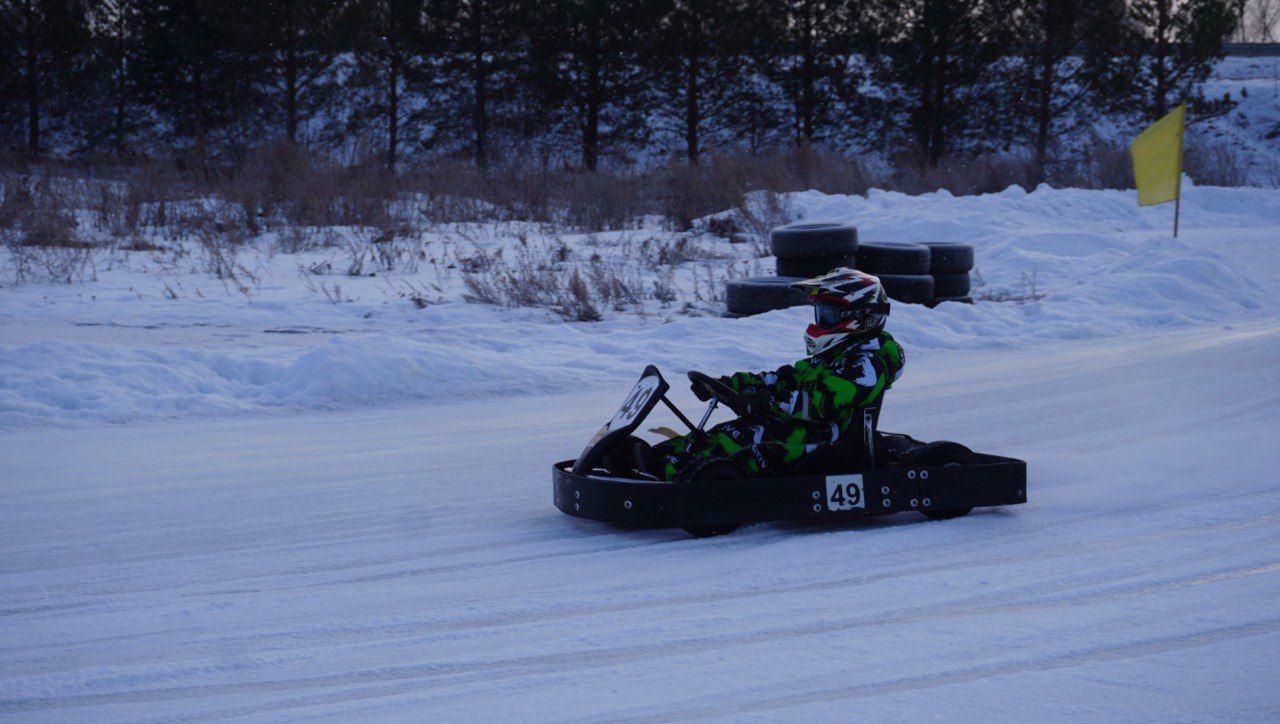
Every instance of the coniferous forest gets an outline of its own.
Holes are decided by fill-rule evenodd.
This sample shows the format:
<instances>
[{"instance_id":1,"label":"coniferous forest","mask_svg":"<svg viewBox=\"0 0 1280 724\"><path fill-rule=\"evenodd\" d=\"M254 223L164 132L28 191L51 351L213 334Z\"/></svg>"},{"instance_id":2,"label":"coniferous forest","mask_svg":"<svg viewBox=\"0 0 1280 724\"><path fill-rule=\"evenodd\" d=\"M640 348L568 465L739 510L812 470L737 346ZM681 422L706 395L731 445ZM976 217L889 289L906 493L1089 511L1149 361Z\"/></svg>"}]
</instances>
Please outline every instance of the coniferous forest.
<instances>
[{"instance_id":1,"label":"coniferous forest","mask_svg":"<svg viewBox=\"0 0 1280 724\"><path fill-rule=\"evenodd\" d=\"M95 160L167 157L198 167L234 165L255 149L284 141L346 161L375 159L393 170L432 159L463 161L483 170L513 165L585 170L630 168L679 161L696 164L722 153L758 155L779 148L816 147L832 153L873 152L899 162L934 167L949 159L1018 149L1039 174L1070 150L1061 142L1101 123L1152 120L1184 100L1198 119L1227 111L1232 99L1206 97L1201 85L1249 9L1235 0L289 0L0 0L0 143L14 157Z\"/></svg>"}]
</instances>

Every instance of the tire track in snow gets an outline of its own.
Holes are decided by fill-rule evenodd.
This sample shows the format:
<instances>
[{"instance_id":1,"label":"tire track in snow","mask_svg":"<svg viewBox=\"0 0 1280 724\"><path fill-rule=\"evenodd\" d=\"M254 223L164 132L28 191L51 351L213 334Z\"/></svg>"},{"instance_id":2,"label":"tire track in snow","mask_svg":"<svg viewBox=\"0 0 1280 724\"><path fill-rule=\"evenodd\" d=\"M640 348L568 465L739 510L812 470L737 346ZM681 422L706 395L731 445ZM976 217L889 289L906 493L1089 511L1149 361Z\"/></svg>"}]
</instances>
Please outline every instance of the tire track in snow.
<instances>
[{"instance_id":1,"label":"tire track in snow","mask_svg":"<svg viewBox=\"0 0 1280 724\"><path fill-rule=\"evenodd\" d=\"M1033 657L980 665L914 677L905 677L795 693L787 696L776 696L745 700L740 695L716 698L716 704L701 700L694 706L636 715L604 718L610 721L678 721L781 710L818 703L825 703L929 689L1031 671L1048 671L1101 662L1123 660L1203 647L1219 643L1280 632L1280 619L1270 619L1234 626L1126 643L1088 648L1042 657Z\"/></svg>"},{"instance_id":2,"label":"tire track in snow","mask_svg":"<svg viewBox=\"0 0 1280 724\"><path fill-rule=\"evenodd\" d=\"M768 643L786 639L826 635L849 630L1052 609L1136 598L1191 587L1280 572L1280 560L1260 565L1226 569L1184 577L1165 579L1145 584L1118 586L1103 593L1091 592L1059 596L1046 600L983 605L958 608L951 603L900 609L896 612L768 628L745 634L725 634L616 647L462 662L417 664L338 674L290 679L178 687L165 687L123 692L56 697L0 700L0 714L115 704L137 703L216 696L349 686L397 681L414 681L411 690L435 689L479 678L487 682L530 675L571 673L579 670L646 661ZM395 694L379 690L367 695L373 698ZM265 711L272 707L256 707L244 713ZM1280 619L1268 623L1280 627Z\"/></svg>"}]
</instances>

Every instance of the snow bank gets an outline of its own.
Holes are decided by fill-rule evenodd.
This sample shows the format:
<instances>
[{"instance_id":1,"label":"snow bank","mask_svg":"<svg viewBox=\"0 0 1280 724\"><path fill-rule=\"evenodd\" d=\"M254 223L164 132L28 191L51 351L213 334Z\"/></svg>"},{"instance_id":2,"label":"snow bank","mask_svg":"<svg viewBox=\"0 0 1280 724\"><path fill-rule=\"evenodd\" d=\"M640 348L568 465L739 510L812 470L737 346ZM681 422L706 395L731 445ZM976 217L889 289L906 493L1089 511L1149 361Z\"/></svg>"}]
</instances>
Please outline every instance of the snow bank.
<instances>
[{"instance_id":1,"label":"snow bank","mask_svg":"<svg viewBox=\"0 0 1280 724\"><path fill-rule=\"evenodd\" d=\"M649 362L675 376L690 368L712 371L771 367L799 356L808 311L800 307L741 320L611 312L603 323L559 323L542 310L504 310L454 301L420 310L365 301L334 306L305 291L295 269L270 277L256 298L193 296L170 300L134 293L151 279L112 271L89 287L0 289L0 431L33 425L115 422L158 417L231 414L544 393L607 385L632 377ZM1215 324L1277 314L1280 268L1275 243L1280 234L1280 190L1187 188L1181 239L1169 236L1172 207L1137 208L1133 192L1041 189L1028 193L1015 188L998 194L956 198L945 192L915 196L874 191L865 197L799 193L787 199L794 218L851 220L865 239L968 241L977 246L976 295L1009 301L927 308L897 303L890 326L912 357L938 350L1028 346L1045 342L1143 334L1149 330ZM608 241L599 235L585 243L600 251ZM299 334L266 334L285 326Z\"/></svg>"}]
</instances>

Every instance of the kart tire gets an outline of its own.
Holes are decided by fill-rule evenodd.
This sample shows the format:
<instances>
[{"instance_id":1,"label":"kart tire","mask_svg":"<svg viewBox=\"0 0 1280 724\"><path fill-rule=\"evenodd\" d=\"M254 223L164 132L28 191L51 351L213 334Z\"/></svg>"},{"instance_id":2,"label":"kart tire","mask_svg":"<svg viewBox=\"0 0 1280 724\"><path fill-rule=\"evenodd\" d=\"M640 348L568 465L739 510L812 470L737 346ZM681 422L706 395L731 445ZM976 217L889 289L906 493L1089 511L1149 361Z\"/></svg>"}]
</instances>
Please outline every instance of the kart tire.
<instances>
[{"instance_id":1,"label":"kart tire","mask_svg":"<svg viewBox=\"0 0 1280 724\"><path fill-rule=\"evenodd\" d=\"M741 477L736 467L723 458L704 458L694 460L677 472L674 483L678 485L695 485L701 481L735 480ZM729 534L739 527L739 523L721 523L723 524L684 527L684 531L697 538L706 538Z\"/></svg>"},{"instance_id":2,"label":"kart tire","mask_svg":"<svg viewBox=\"0 0 1280 724\"><path fill-rule=\"evenodd\" d=\"M945 298L960 297L969 294L971 287L970 274L966 273L946 274L933 273L935 298Z\"/></svg>"},{"instance_id":3,"label":"kart tire","mask_svg":"<svg viewBox=\"0 0 1280 724\"><path fill-rule=\"evenodd\" d=\"M806 304L806 297L800 290L791 288L790 285L804 279L799 277L757 277L753 278L729 280L726 285L726 305L728 313L742 315L749 315Z\"/></svg>"},{"instance_id":4,"label":"kart tire","mask_svg":"<svg viewBox=\"0 0 1280 724\"><path fill-rule=\"evenodd\" d=\"M778 258L777 263L777 272L778 276L795 277L809 279L823 275L841 267L855 268L856 261L853 255L809 259L792 259Z\"/></svg>"},{"instance_id":5,"label":"kart tire","mask_svg":"<svg viewBox=\"0 0 1280 724\"><path fill-rule=\"evenodd\" d=\"M976 463L976 458L971 450L960 444L948 441L935 441L927 444L912 456L910 467L946 467L972 465ZM945 510L936 510L920 509L926 517L935 520L945 520L963 516L972 511L972 507Z\"/></svg>"},{"instance_id":6,"label":"kart tire","mask_svg":"<svg viewBox=\"0 0 1280 724\"><path fill-rule=\"evenodd\" d=\"M918 275L894 274L879 274L879 278L886 294L893 300L906 303L930 304L935 297L934 278L926 274Z\"/></svg>"},{"instance_id":7,"label":"kart tire","mask_svg":"<svg viewBox=\"0 0 1280 724\"><path fill-rule=\"evenodd\" d=\"M974 249L972 245L958 242L935 242L919 242L930 249L930 273L935 275L964 273L970 271L974 265Z\"/></svg>"},{"instance_id":8,"label":"kart tire","mask_svg":"<svg viewBox=\"0 0 1280 724\"><path fill-rule=\"evenodd\" d=\"M908 275L926 275L930 273L931 259L931 252L929 247L922 244L901 242L877 241L858 244L857 257L859 270L878 276L885 274Z\"/></svg>"},{"instance_id":9,"label":"kart tire","mask_svg":"<svg viewBox=\"0 0 1280 724\"><path fill-rule=\"evenodd\" d=\"M770 246L773 253L778 259L808 259L850 256L858 246L856 227L852 224L827 222L798 222L773 229L770 235Z\"/></svg>"}]
</instances>

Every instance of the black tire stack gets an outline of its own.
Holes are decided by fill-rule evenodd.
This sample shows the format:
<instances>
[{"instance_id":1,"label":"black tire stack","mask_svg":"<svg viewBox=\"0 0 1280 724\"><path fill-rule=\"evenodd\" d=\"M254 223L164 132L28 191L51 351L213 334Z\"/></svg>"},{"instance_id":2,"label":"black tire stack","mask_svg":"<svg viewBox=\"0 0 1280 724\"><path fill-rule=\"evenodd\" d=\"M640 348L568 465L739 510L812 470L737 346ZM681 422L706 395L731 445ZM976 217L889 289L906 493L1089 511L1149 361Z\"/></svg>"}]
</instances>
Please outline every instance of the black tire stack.
<instances>
[{"instance_id":1,"label":"black tire stack","mask_svg":"<svg viewBox=\"0 0 1280 724\"><path fill-rule=\"evenodd\" d=\"M855 253L858 247L856 227L852 224L824 222L799 222L774 229L771 233L770 245L777 262L777 276L730 280L727 284L726 305L729 316L743 316L806 304L804 293L789 286L796 282L824 274L838 267L855 267Z\"/></svg>"},{"instance_id":2,"label":"black tire stack","mask_svg":"<svg viewBox=\"0 0 1280 724\"><path fill-rule=\"evenodd\" d=\"M774 229L771 234L771 249L777 260L777 276L730 280L727 285L726 301L728 316L744 316L805 304L805 295L789 286L797 281L822 275L840 267L855 268L878 277L890 298L899 302L932 306L945 301L972 303L969 273L974 265L974 251L972 245L955 242L858 242L856 228L851 224L824 222L801 222Z\"/></svg>"},{"instance_id":3,"label":"black tire stack","mask_svg":"<svg viewBox=\"0 0 1280 724\"><path fill-rule=\"evenodd\" d=\"M931 253L929 247L921 244L902 242L866 242L859 248L858 269L878 277L888 296L894 301L925 304L931 303L934 297L934 279L930 275Z\"/></svg>"},{"instance_id":4,"label":"black tire stack","mask_svg":"<svg viewBox=\"0 0 1280 724\"><path fill-rule=\"evenodd\" d=\"M899 302L924 304L930 306L946 301L971 302L969 273L974 264L974 251L972 245L955 242L863 242L859 247L857 269L879 277L889 297Z\"/></svg>"},{"instance_id":5,"label":"black tire stack","mask_svg":"<svg viewBox=\"0 0 1280 724\"><path fill-rule=\"evenodd\" d=\"M855 255L858 248L857 231L855 226L851 224L824 222L800 222L774 229L771 233L770 244L772 253L777 259L777 275L783 277L814 278L841 267L853 268L856 262Z\"/></svg>"},{"instance_id":6,"label":"black tire stack","mask_svg":"<svg viewBox=\"0 0 1280 724\"><path fill-rule=\"evenodd\" d=\"M924 242L931 252L930 273L934 280L934 298L930 306L949 301L972 304L970 274L975 262L973 245L956 242Z\"/></svg>"}]
</instances>

